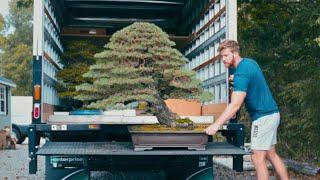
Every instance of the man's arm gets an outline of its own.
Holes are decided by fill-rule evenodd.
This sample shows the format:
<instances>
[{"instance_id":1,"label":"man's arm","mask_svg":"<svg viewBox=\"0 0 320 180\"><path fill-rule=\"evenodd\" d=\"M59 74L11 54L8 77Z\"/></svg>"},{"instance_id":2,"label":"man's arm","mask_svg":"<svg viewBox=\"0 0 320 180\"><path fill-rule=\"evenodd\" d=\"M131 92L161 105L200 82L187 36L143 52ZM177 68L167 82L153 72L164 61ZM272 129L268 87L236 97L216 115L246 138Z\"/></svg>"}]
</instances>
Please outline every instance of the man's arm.
<instances>
[{"instance_id":1,"label":"man's arm","mask_svg":"<svg viewBox=\"0 0 320 180\"><path fill-rule=\"evenodd\" d=\"M211 125L205 130L208 135L214 135L226 121L230 120L234 115L240 108L246 96L246 92L238 91L234 92L233 91L231 98L231 102L228 107L227 107L219 118Z\"/></svg>"}]
</instances>

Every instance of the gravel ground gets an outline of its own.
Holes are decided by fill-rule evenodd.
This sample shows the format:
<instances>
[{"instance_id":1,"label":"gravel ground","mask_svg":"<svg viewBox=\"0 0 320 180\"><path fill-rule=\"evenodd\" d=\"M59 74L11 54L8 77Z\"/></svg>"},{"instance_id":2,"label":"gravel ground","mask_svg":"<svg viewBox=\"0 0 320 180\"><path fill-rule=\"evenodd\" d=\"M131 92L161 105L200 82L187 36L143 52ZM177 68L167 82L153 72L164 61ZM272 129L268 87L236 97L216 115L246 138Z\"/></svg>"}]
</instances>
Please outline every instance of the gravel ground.
<instances>
[{"instance_id":1,"label":"gravel ground","mask_svg":"<svg viewBox=\"0 0 320 180\"><path fill-rule=\"evenodd\" d=\"M29 175L28 170L28 150L27 139L24 144L16 146L18 147L14 150L0 150L0 180L7 180L24 179L29 180L40 179L44 179L44 157L38 157L38 170L36 175ZM222 180L226 179L227 180L233 179L246 180L254 180L256 179L254 171L247 171L239 173L217 164L214 164L215 179ZM310 177L297 174L290 172L290 179L303 180L313 180L320 179L320 176L314 177ZM270 180L277 179L272 170L270 170Z\"/></svg>"},{"instance_id":2,"label":"gravel ground","mask_svg":"<svg viewBox=\"0 0 320 180\"><path fill-rule=\"evenodd\" d=\"M28 148L27 139L23 144L19 145L20 144L17 145L15 150L0 150L0 168L1 166L0 173L0 180L11 180L20 179L33 180L38 179L36 180L44 179L44 157L38 157L38 170L36 175L30 175L28 171Z\"/></svg>"}]
</instances>

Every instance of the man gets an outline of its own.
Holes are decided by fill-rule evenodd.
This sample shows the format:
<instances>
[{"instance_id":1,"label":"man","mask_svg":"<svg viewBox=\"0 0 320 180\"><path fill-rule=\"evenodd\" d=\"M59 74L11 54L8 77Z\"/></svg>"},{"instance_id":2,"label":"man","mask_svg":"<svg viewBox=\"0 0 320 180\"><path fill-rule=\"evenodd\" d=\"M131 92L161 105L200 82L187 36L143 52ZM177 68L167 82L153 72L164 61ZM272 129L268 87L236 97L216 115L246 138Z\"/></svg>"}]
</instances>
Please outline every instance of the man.
<instances>
[{"instance_id":1,"label":"man","mask_svg":"<svg viewBox=\"0 0 320 180\"><path fill-rule=\"evenodd\" d=\"M282 160L276 152L275 146L276 142L277 129L280 119L279 111L276 103L272 96L270 90L259 66L254 60L246 58L241 58L239 51L239 46L237 42L232 40L226 40L221 43L218 50L220 54L221 59L227 68L231 67L235 69L233 80L234 91L231 96L231 102L218 119L205 130L208 135L214 135L224 123L231 119L240 108L243 102L245 102L246 108L249 113L252 120L251 139L251 145L252 153L251 157L255 167L258 179L261 180L266 180L269 178L266 160L268 159L273 165L276 171L282 180L288 180L288 174L285 166Z\"/></svg>"}]
</instances>

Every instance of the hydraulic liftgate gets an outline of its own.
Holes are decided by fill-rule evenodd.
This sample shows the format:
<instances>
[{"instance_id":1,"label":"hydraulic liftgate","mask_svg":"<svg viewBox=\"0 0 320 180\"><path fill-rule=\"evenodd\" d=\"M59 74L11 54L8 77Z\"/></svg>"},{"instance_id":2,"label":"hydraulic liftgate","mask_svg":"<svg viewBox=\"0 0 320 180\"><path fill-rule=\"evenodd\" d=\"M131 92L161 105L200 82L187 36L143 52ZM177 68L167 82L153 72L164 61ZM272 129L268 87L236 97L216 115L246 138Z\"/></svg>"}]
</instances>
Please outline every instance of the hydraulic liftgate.
<instances>
[{"instance_id":1,"label":"hydraulic liftgate","mask_svg":"<svg viewBox=\"0 0 320 180\"><path fill-rule=\"evenodd\" d=\"M131 142L47 142L40 148L37 140L45 133L50 133L77 132L100 131L104 129L104 126L108 126L107 131L116 131L120 133L126 133L126 125L95 125L93 131L92 125L86 124L81 124L55 125L45 124L31 125L29 137L29 151L34 159L30 161L29 172L32 173L36 173L37 167L37 155L52 156L73 156L71 157L80 156L86 160L82 165L88 169L88 161L90 165L90 157L107 156L136 156L142 158L156 156L196 156L207 155L211 157L214 155L229 155L233 156L233 169L237 171L243 171L243 155L249 153L242 149L244 144L244 128L242 124L234 123L229 123L228 125L224 125L222 130L219 131L227 138L228 143L219 143L209 142L205 151L192 151L180 149L163 149L148 151L134 151L133 146ZM94 157L92 161L97 160Z\"/></svg>"}]
</instances>

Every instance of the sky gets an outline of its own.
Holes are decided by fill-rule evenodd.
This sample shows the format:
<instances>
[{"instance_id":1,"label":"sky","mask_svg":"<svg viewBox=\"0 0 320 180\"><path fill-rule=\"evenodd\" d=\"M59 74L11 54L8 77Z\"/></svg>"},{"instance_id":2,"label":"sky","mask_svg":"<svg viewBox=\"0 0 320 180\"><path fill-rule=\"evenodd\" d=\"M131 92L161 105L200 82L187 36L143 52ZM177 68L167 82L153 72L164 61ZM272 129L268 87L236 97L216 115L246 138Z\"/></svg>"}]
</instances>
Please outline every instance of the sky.
<instances>
[{"instance_id":1,"label":"sky","mask_svg":"<svg viewBox=\"0 0 320 180\"><path fill-rule=\"evenodd\" d=\"M0 14L2 14L2 16L6 16L9 12L8 1L10 0L0 0ZM1 48L0 50L0 54L2 52Z\"/></svg>"},{"instance_id":2,"label":"sky","mask_svg":"<svg viewBox=\"0 0 320 180\"><path fill-rule=\"evenodd\" d=\"M4 16L6 16L8 14L9 10L8 4L9 0L0 0L0 13Z\"/></svg>"},{"instance_id":3,"label":"sky","mask_svg":"<svg viewBox=\"0 0 320 180\"><path fill-rule=\"evenodd\" d=\"M5 15L6 17L9 13L9 7L8 5L10 4L8 4L10 0L0 0L0 15L1 13L4 18L5 18ZM4 31L5 35L12 33L14 30L14 28L10 27L8 27L10 28Z\"/></svg>"}]
</instances>

